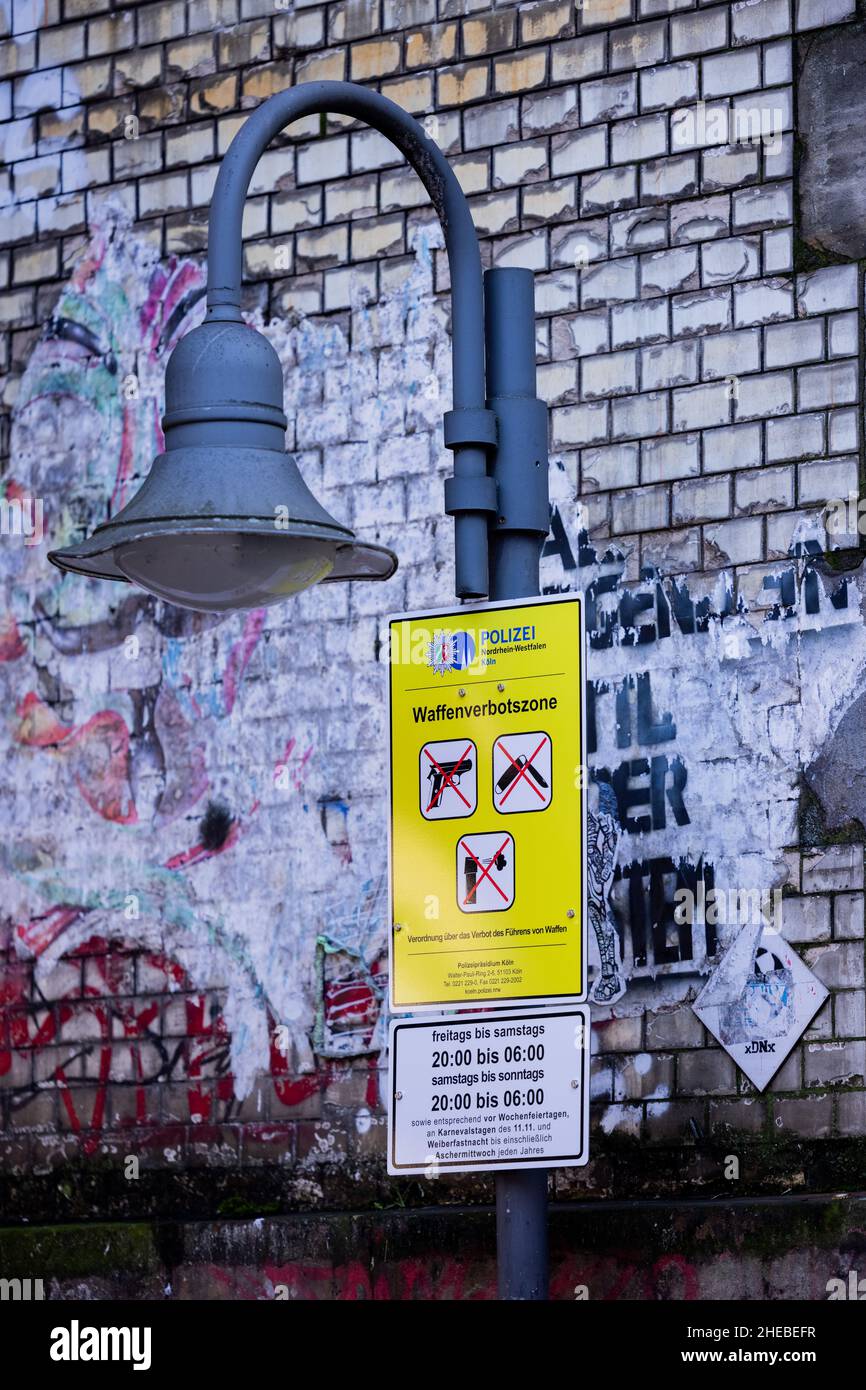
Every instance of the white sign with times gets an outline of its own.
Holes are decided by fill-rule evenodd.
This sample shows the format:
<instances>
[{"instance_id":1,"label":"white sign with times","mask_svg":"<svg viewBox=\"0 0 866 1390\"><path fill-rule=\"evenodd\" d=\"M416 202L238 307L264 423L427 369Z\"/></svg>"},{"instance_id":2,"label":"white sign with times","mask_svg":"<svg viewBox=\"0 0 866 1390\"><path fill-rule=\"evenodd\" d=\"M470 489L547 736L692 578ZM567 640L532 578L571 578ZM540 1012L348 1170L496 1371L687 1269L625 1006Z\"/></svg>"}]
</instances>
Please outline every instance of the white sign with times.
<instances>
[{"instance_id":1,"label":"white sign with times","mask_svg":"<svg viewBox=\"0 0 866 1390\"><path fill-rule=\"evenodd\" d=\"M394 1020L390 1030L391 1103L389 1121L388 1168L389 1174L419 1173L429 1178L448 1171L493 1171L539 1167L580 1166L588 1162L589 1008L576 1005L532 1011L455 1014L420 1021Z\"/></svg>"}]
</instances>

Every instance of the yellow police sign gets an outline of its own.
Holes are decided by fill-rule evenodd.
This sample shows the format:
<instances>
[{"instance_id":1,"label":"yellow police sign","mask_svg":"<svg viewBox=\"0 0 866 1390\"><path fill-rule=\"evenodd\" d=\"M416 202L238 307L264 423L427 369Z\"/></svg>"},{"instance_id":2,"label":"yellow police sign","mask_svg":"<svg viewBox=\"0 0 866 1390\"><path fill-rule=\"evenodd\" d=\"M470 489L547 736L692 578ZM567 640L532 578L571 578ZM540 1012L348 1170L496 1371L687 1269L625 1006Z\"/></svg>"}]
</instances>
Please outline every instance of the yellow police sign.
<instances>
[{"instance_id":1,"label":"yellow police sign","mask_svg":"<svg viewBox=\"0 0 866 1390\"><path fill-rule=\"evenodd\" d=\"M389 621L390 695L390 773L391 1007L396 1013L465 1003L579 1001L586 995L584 650L582 598L570 594L517 602L500 602L396 616Z\"/></svg>"}]
</instances>

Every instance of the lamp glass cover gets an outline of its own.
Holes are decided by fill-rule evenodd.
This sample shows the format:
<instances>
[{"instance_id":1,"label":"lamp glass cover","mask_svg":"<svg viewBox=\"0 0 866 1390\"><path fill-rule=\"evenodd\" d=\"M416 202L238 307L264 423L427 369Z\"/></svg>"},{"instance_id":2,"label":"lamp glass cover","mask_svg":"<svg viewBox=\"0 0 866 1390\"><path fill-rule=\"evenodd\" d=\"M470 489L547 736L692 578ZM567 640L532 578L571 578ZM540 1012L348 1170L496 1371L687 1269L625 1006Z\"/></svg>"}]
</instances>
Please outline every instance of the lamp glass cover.
<instances>
[{"instance_id":1,"label":"lamp glass cover","mask_svg":"<svg viewBox=\"0 0 866 1390\"><path fill-rule=\"evenodd\" d=\"M207 531L146 536L115 546L114 563L126 578L157 597L178 606L208 613L267 606L281 601L327 578L333 568L337 548L335 543L317 538Z\"/></svg>"}]
</instances>

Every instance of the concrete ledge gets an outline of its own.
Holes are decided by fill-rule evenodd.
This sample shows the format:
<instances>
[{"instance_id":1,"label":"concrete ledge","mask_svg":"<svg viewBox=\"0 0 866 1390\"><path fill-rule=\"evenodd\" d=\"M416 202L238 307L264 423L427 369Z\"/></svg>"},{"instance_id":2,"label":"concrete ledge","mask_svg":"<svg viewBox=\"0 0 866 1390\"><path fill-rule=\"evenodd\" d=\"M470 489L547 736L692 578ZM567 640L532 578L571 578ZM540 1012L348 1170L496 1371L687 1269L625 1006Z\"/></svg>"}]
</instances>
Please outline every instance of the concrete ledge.
<instances>
[{"instance_id":1,"label":"concrete ledge","mask_svg":"<svg viewBox=\"0 0 866 1390\"><path fill-rule=\"evenodd\" d=\"M313 1213L216 1222L112 1223L0 1229L0 1280L43 1280L45 1298L403 1300L493 1299L496 1293L494 1209L444 1207L359 1213ZM847 1281L850 1270L866 1276L866 1194L826 1195L719 1201L557 1203L550 1208L551 1297L560 1300L827 1299L830 1279Z\"/></svg>"}]
</instances>

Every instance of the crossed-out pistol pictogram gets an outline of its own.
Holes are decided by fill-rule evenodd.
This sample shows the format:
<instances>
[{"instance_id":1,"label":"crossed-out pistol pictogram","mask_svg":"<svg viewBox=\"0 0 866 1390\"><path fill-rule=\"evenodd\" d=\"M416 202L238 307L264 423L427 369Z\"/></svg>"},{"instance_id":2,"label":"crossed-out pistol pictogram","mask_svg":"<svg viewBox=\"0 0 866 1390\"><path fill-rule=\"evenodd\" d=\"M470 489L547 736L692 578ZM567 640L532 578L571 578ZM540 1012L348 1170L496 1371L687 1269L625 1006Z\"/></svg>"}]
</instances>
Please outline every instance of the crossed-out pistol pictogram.
<instances>
[{"instance_id":1,"label":"crossed-out pistol pictogram","mask_svg":"<svg viewBox=\"0 0 866 1390\"><path fill-rule=\"evenodd\" d=\"M420 757L421 814L428 820L471 816L477 804L477 751L472 740L447 740L422 745ZM454 798L447 797L447 792L453 792ZM460 783L465 778L465 789Z\"/></svg>"}]
</instances>

